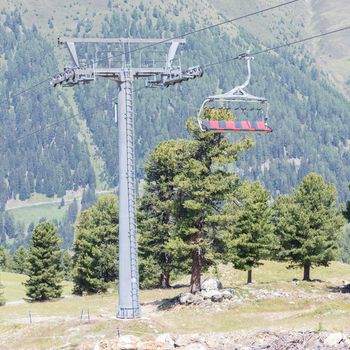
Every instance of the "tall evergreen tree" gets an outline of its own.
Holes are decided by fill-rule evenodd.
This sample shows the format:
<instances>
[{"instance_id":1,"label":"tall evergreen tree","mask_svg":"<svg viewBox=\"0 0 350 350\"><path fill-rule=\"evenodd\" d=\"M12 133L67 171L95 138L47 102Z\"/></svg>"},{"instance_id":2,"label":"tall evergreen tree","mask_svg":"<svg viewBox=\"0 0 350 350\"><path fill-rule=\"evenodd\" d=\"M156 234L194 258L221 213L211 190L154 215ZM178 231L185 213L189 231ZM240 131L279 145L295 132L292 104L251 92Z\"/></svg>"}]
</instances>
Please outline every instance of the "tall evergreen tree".
<instances>
[{"instance_id":1,"label":"tall evergreen tree","mask_svg":"<svg viewBox=\"0 0 350 350\"><path fill-rule=\"evenodd\" d=\"M22 246L20 246L15 252L13 256L13 270L18 273L23 274L27 274L28 272L28 260L29 254L27 250Z\"/></svg>"},{"instance_id":2,"label":"tall evergreen tree","mask_svg":"<svg viewBox=\"0 0 350 350\"><path fill-rule=\"evenodd\" d=\"M74 199L70 205L69 204L67 212L65 215L60 223L59 222L58 229L59 233L63 241L63 245L62 245L64 249L68 249L72 246L74 238L74 225L76 221L78 213L78 204L76 199Z\"/></svg>"},{"instance_id":3,"label":"tall evergreen tree","mask_svg":"<svg viewBox=\"0 0 350 350\"><path fill-rule=\"evenodd\" d=\"M217 214L221 205L238 185L238 178L232 171L228 170L228 166L238 159L239 154L251 147L251 140L245 139L236 143L231 143L221 134L204 133L200 131L198 125L194 120L190 120L187 125L189 132L193 139L192 141L179 141L185 143L184 147L176 152L168 152L169 173L174 172L174 166L170 164L175 161L172 157L175 153L178 158L179 167L175 169L175 173L170 175L171 183L168 188L171 192L172 204L172 216L175 223L175 229L176 235L169 237L166 247L172 256L187 255L191 260L191 278L190 289L193 293L201 289L201 274L203 270L214 263L212 254L213 248L211 243L215 234L214 223L210 218ZM217 119L226 119L233 117L227 110L214 111L208 110L206 117L211 117ZM165 147L162 151L167 154ZM171 147L175 145L167 144Z\"/></svg>"},{"instance_id":4,"label":"tall evergreen tree","mask_svg":"<svg viewBox=\"0 0 350 350\"><path fill-rule=\"evenodd\" d=\"M85 189L84 189L81 202L81 210L84 210L88 208L93 205L96 201L95 187L89 187Z\"/></svg>"},{"instance_id":5,"label":"tall evergreen tree","mask_svg":"<svg viewBox=\"0 0 350 350\"><path fill-rule=\"evenodd\" d=\"M341 258L342 262L346 263L350 263L350 225L348 224L347 224L344 230L345 231L344 234L343 238L341 239L339 243L339 247L341 252Z\"/></svg>"},{"instance_id":6,"label":"tall evergreen tree","mask_svg":"<svg viewBox=\"0 0 350 350\"><path fill-rule=\"evenodd\" d=\"M5 212L4 217L4 231L8 238L14 238L16 234L15 223L14 218L12 214L8 212Z\"/></svg>"},{"instance_id":7,"label":"tall evergreen tree","mask_svg":"<svg viewBox=\"0 0 350 350\"><path fill-rule=\"evenodd\" d=\"M146 171L144 193L140 201L139 219L138 226L139 241L140 271L140 281L141 287L159 286L162 288L166 288L170 287L170 282L171 274L182 273L189 273L188 267L190 263L185 253L178 251L177 255L171 253L168 248L169 241L174 238L176 232L173 214L174 178L179 172L184 161L187 147L189 141L177 140L163 142L157 146L151 155L146 167Z\"/></svg>"},{"instance_id":8,"label":"tall evergreen tree","mask_svg":"<svg viewBox=\"0 0 350 350\"><path fill-rule=\"evenodd\" d=\"M11 271L13 266L13 260L11 256L6 249L2 246L0 246L0 270L5 271Z\"/></svg>"},{"instance_id":9,"label":"tall evergreen tree","mask_svg":"<svg viewBox=\"0 0 350 350\"><path fill-rule=\"evenodd\" d=\"M190 134L194 140L189 145L189 149L192 154L191 159L183 164L181 173L175 177L174 186L176 194L175 203L175 214L179 245L180 249L188 249L192 260L191 273L191 292L195 292L201 289L201 270L213 263L211 242L215 233L215 226L211 220L211 216L216 215L220 208L221 203L238 187L238 177L227 167L237 160L240 154L250 148L252 143L248 138L233 144L222 134L202 133L194 120L190 120L187 125ZM213 111L208 110L206 117L218 120L223 119L231 119L232 115L225 110Z\"/></svg>"},{"instance_id":10,"label":"tall evergreen tree","mask_svg":"<svg viewBox=\"0 0 350 350\"><path fill-rule=\"evenodd\" d=\"M219 218L221 229L224 235L224 240L226 247L226 253L225 260L232 262L236 269L247 271L248 273L247 283L252 283L252 269L260 265L260 260L268 255L269 248L273 245L273 233L271 221L271 210L269 205L270 195L268 191L258 182L250 183L245 181L234 194L232 197L222 209Z\"/></svg>"},{"instance_id":11,"label":"tall evergreen tree","mask_svg":"<svg viewBox=\"0 0 350 350\"><path fill-rule=\"evenodd\" d=\"M0 306L1 306L5 305L6 301L4 295L4 287L0 279Z\"/></svg>"},{"instance_id":12,"label":"tall evergreen tree","mask_svg":"<svg viewBox=\"0 0 350 350\"><path fill-rule=\"evenodd\" d=\"M56 228L52 223L46 222L37 225L33 232L32 243L29 250L28 263L28 274L29 278L24 284L26 288L26 295L31 299L37 301L42 301L60 297L62 293L62 288L61 257L62 253L60 249L61 242Z\"/></svg>"},{"instance_id":13,"label":"tall evergreen tree","mask_svg":"<svg viewBox=\"0 0 350 350\"><path fill-rule=\"evenodd\" d=\"M61 262L61 267L63 274L65 280L71 280L72 268L72 253L69 251L65 250L62 255Z\"/></svg>"},{"instance_id":14,"label":"tall evergreen tree","mask_svg":"<svg viewBox=\"0 0 350 350\"><path fill-rule=\"evenodd\" d=\"M314 173L310 173L303 180L291 196L282 196L275 201L274 206L274 217L273 221L275 225L276 233L279 237L281 246L280 257L289 262L291 267L303 267L304 271L303 280L310 280L310 269L314 266L328 266L331 260L336 258L341 229L344 224L341 208L337 206L337 192L334 185L325 183L322 177Z\"/></svg>"},{"instance_id":15,"label":"tall evergreen tree","mask_svg":"<svg viewBox=\"0 0 350 350\"><path fill-rule=\"evenodd\" d=\"M108 282L115 281L118 274L118 206L116 196L110 195L105 195L98 200L96 204L81 213L76 226L76 239L73 246L73 281L74 285L73 292L81 296L84 292L90 293L105 292L108 287Z\"/></svg>"}]
</instances>

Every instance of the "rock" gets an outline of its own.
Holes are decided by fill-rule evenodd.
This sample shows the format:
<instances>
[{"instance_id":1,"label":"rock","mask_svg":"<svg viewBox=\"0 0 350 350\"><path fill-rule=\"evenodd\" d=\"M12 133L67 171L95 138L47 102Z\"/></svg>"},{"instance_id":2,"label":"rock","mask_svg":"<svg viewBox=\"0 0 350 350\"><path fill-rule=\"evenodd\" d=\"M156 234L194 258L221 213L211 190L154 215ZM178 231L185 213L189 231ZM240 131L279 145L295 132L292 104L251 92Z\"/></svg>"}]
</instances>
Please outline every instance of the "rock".
<instances>
[{"instance_id":1,"label":"rock","mask_svg":"<svg viewBox=\"0 0 350 350\"><path fill-rule=\"evenodd\" d=\"M120 348L118 344L117 340L102 340L95 344L94 350L119 350Z\"/></svg>"},{"instance_id":2,"label":"rock","mask_svg":"<svg viewBox=\"0 0 350 350\"><path fill-rule=\"evenodd\" d=\"M136 350L137 348L137 343L139 343L139 338L132 335L124 335L119 338L119 346L120 350Z\"/></svg>"},{"instance_id":3,"label":"rock","mask_svg":"<svg viewBox=\"0 0 350 350\"><path fill-rule=\"evenodd\" d=\"M344 341L344 345L348 347L350 350L350 338L346 338Z\"/></svg>"},{"instance_id":4,"label":"rock","mask_svg":"<svg viewBox=\"0 0 350 350\"><path fill-rule=\"evenodd\" d=\"M215 295L212 296L211 299L212 302L222 302L223 300L223 296L220 292L219 294Z\"/></svg>"},{"instance_id":5,"label":"rock","mask_svg":"<svg viewBox=\"0 0 350 350\"><path fill-rule=\"evenodd\" d=\"M194 299L194 295L190 293L182 293L181 295L180 293L179 299L179 303L182 304L187 304L192 303Z\"/></svg>"},{"instance_id":6,"label":"rock","mask_svg":"<svg viewBox=\"0 0 350 350\"><path fill-rule=\"evenodd\" d=\"M166 333L165 334L161 334L156 338L156 342L160 343L164 343L165 345L164 349L169 350L174 348L175 346L175 345L174 341L170 335L171 334Z\"/></svg>"},{"instance_id":7,"label":"rock","mask_svg":"<svg viewBox=\"0 0 350 350\"><path fill-rule=\"evenodd\" d=\"M146 341L142 342L138 342L137 345L136 350L165 350L174 349L174 347L170 348L163 342L151 341Z\"/></svg>"},{"instance_id":8,"label":"rock","mask_svg":"<svg viewBox=\"0 0 350 350\"><path fill-rule=\"evenodd\" d=\"M197 334L179 334L175 339L174 345L176 346L174 347L184 347L193 343L199 343L200 341L200 336Z\"/></svg>"},{"instance_id":9,"label":"rock","mask_svg":"<svg viewBox=\"0 0 350 350\"><path fill-rule=\"evenodd\" d=\"M204 345L200 343L193 343L195 344L190 344L183 348L182 350L208 350L208 348Z\"/></svg>"},{"instance_id":10,"label":"rock","mask_svg":"<svg viewBox=\"0 0 350 350\"><path fill-rule=\"evenodd\" d=\"M202 292L202 296L205 300L208 299L212 299L213 297L217 297L217 298L221 297L221 298L223 297L221 292L220 292L216 290L209 290L211 291Z\"/></svg>"},{"instance_id":11,"label":"rock","mask_svg":"<svg viewBox=\"0 0 350 350\"><path fill-rule=\"evenodd\" d=\"M205 291L207 291L218 290L222 288L222 283L216 279L212 278L207 278L209 279L204 280L201 286L201 289Z\"/></svg>"},{"instance_id":12,"label":"rock","mask_svg":"<svg viewBox=\"0 0 350 350\"><path fill-rule=\"evenodd\" d=\"M340 343L343 339L343 337L341 333L330 333L324 340L324 345L332 347Z\"/></svg>"},{"instance_id":13,"label":"rock","mask_svg":"<svg viewBox=\"0 0 350 350\"><path fill-rule=\"evenodd\" d=\"M221 293L224 299L228 299L228 300L232 299L233 295L232 294L229 290L223 290Z\"/></svg>"}]
</instances>

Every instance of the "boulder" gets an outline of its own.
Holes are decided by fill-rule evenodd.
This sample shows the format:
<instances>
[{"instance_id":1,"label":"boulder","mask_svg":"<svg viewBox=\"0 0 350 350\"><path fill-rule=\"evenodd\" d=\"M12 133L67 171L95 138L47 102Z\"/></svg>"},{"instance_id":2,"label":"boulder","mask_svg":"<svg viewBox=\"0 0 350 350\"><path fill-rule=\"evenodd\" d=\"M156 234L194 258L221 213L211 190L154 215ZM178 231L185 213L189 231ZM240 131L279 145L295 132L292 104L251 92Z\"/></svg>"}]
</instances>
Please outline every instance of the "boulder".
<instances>
[{"instance_id":1,"label":"boulder","mask_svg":"<svg viewBox=\"0 0 350 350\"><path fill-rule=\"evenodd\" d=\"M161 334L156 338L156 342L159 343L164 343L165 346L164 349L169 350L174 348L175 346L175 345L174 341L170 335L171 334L166 333L165 334Z\"/></svg>"},{"instance_id":2,"label":"boulder","mask_svg":"<svg viewBox=\"0 0 350 350\"><path fill-rule=\"evenodd\" d=\"M194 295L190 293L182 293L181 295L180 293L179 299L179 303L182 304L188 304L192 303L194 299Z\"/></svg>"},{"instance_id":3,"label":"boulder","mask_svg":"<svg viewBox=\"0 0 350 350\"><path fill-rule=\"evenodd\" d=\"M228 290L223 290L221 293L224 299L228 299L228 300L232 299L232 295L233 296L231 292Z\"/></svg>"},{"instance_id":4,"label":"boulder","mask_svg":"<svg viewBox=\"0 0 350 350\"><path fill-rule=\"evenodd\" d=\"M120 350L136 350L137 348L137 343L139 343L139 338L132 335L124 335L119 338L119 346Z\"/></svg>"},{"instance_id":5,"label":"boulder","mask_svg":"<svg viewBox=\"0 0 350 350\"><path fill-rule=\"evenodd\" d=\"M211 301L214 302L222 302L224 297L223 296L220 292L219 294L214 295L211 297Z\"/></svg>"},{"instance_id":6,"label":"boulder","mask_svg":"<svg viewBox=\"0 0 350 350\"><path fill-rule=\"evenodd\" d=\"M209 290L211 291L202 292L202 295L203 299L212 299L213 297L218 298L223 298L222 293L217 290Z\"/></svg>"},{"instance_id":7,"label":"boulder","mask_svg":"<svg viewBox=\"0 0 350 350\"><path fill-rule=\"evenodd\" d=\"M94 350L120 350L120 348L117 340L102 340L95 344Z\"/></svg>"},{"instance_id":8,"label":"boulder","mask_svg":"<svg viewBox=\"0 0 350 350\"><path fill-rule=\"evenodd\" d=\"M325 338L324 343L327 346L331 347L335 346L340 343L343 339L343 337L342 333L331 333Z\"/></svg>"},{"instance_id":9,"label":"boulder","mask_svg":"<svg viewBox=\"0 0 350 350\"><path fill-rule=\"evenodd\" d=\"M184 347L193 343L199 343L201 338L198 334L180 334L176 336L175 341L174 343L175 347L180 347L180 348Z\"/></svg>"},{"instance_id":10,"label":"boulder","mask_svg":"<svg viewBox=\"0 0 350 350\"><path fill-rule=\"evenodd\" d=\"M137 343L137 345L136 350L165 350L174 349L174 347L172 348L166 347L166 344L162 342L152 341L143 341Z\"/></svg>"},{"instance_id":11,"label":"boulder","mask_svg":"<svg viewBox=\"0 0 350 350\"><path fill-rule=\"evenodd\" d=\"M214 278L209 278L205 280L204 280L201 286L201 288L202 290L207 291L218 290L222 288L222 283L216 279Z\"/></svg>"}]
</instances>

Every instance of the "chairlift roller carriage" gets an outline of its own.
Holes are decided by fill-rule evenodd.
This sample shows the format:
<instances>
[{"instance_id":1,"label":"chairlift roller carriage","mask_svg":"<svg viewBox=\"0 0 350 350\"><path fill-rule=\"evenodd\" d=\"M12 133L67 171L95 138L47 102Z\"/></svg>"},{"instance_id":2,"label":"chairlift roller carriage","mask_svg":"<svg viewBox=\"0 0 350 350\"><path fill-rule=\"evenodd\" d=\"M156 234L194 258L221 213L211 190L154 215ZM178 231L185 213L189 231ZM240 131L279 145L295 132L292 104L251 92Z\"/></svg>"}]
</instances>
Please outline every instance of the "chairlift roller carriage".
<instances>
[{"instance_id":1,"label":"chairlift roller carriage","mask_svg":"<svg viewBox=\"0 0 350 350\"><path fill-rule=\"evenodd\" d=\"M241 85L235 87L231 90L223 94L210 96L203 102L197 117L200 129L204 132L208 132L221 133L226 132L271 133L272 129L267 125L268 117L268 111L269 105L266 98L254 96L246 92L245 88L250 84L251 72L250 61L254 58L246 54L242 54L237 57L239 59L247 62L248 75L246 81ZM240 111L246 114L248 110L258 112L259 119L254 121L244 120L207 120L203 119L206 110L218 110L223 108L217 106L224 104L231 106L225 109L236 111Z\"/></svg>"}]
</instances>

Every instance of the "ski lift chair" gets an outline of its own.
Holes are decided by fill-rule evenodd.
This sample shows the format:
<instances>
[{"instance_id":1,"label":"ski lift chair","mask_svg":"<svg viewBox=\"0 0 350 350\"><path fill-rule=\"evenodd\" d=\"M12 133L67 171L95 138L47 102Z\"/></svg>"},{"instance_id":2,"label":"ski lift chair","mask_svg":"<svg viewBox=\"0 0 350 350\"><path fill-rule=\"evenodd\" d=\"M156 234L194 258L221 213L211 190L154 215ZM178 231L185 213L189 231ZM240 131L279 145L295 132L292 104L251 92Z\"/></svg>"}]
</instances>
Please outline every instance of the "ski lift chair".
<instances>
[{"instance_id":1,"label":"ski lift chair","mask_svg":"<svg viewBox=\"0 0 350 350\"><path fill-rule=\"evenodd\" d=\"M222 133L237 132L270 133L272 132L272 128L268 126L268 102L266 98L254 96L248 93L244 89L250 84L251 73L250 62L253 58L247 54L242 54L238 56L238 58L247 62L248 75L246 81L242 84L223 94L210 96L202 103L200 110L197 116L198 123L201 130L207 132ZM220 104L228 104L233 105L232 109L237 111L240 110L245 114L248 109L257 111L259 119L254 121L244 120L217 120L205 119L211 110L217 111Z\"/></svg>"}]
</instances>

